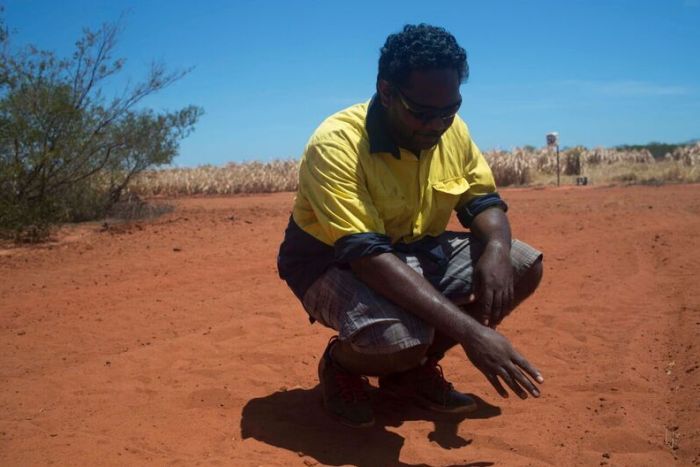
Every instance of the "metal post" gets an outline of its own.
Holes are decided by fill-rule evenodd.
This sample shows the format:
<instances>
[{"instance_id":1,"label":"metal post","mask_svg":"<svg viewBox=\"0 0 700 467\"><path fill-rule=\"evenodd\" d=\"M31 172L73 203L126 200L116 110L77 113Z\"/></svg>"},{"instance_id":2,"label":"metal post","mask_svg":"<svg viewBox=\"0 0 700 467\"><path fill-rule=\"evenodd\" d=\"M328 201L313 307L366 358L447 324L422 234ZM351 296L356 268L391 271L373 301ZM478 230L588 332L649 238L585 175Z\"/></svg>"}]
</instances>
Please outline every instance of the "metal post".
<instances>
[{"instance_id":1,"label":"metal post","mask_svg":"<svg viewBox=\"0 0 700 467\"><path fill-rule=\"evenodd\" d=\"M556 146L557 168L557 186L560 187L560 168L559 145L559 134L556 132L551 132L546 135L546 140L548 147Z\"/></svg>"},{"instance_id":2,"label":"metal post","mask_svg":"<svg viewBox=\"0 0 700 467\"><path fill-rule=\"evenodd\" d=\"M559 188L560 184L560 161L559 150L559 146L557 143L556 147L557 167L557 185Z\"/></svg>"}]
</instances>

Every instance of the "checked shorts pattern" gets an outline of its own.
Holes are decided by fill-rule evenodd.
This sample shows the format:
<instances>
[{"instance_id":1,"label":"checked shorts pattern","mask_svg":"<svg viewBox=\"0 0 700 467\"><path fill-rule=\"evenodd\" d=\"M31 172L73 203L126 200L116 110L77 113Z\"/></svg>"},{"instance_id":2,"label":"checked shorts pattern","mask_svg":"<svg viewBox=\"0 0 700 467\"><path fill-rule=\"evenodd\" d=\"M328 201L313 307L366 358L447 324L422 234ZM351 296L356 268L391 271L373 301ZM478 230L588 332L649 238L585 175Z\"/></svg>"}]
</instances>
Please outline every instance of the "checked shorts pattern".
<instances>
[{"instance_id":1,"label":"checked shorts pattern","mask_svg":"<svg viewBox=\"0 0 700 467\"><path fill-rule=\"evenodd\" d=\"M349 268L331 267L311 286L304 296L303 305L309 315L322 324L337 331L341 340L349 340L356 351L369 354L392 353L421 344L431 344L434 334L434 328L411 313L395 305L375 292L356 277ZM422 275L438 290L450 299L471 294L473 269L485 246L469 233L446 232L436 239L447 259L446 264L440 264L427 254L394 252L407 265ZM511 252L515 284L526 271L542 258L541 252L518 240L513 240Z\"/></svg>"}]
</instances>

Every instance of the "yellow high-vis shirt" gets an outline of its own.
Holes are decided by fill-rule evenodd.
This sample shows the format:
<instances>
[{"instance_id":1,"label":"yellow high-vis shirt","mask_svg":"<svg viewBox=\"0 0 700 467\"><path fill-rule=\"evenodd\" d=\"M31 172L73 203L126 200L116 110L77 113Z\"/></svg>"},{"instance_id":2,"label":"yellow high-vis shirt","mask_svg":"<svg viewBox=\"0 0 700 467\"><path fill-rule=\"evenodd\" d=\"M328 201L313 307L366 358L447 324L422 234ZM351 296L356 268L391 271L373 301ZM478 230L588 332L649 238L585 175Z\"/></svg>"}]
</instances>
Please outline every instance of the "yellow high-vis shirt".
<instances>
[{"instance_id":1,"label":"yellow high-vis shirt","mask_svg":"<svg viewBox=\"0 0 700 467\"><path fill-rule=\"evenodd\" d=\"M460 222L467 227L478 213L491 206L507 207L497 194L492 173L481 153L470 137L466 124L458 115L437 145L416 155L392 142L384 123L384 109L376 97L369 102L356 105L335 114L324 121L310 138L300 164L299 185L293 211L278 257L278 267L280 275L300 299L317 278L331 265L345 265L360 257L394 251L401 248L432 248L429 244L432 238L444 233L453 211L457 210Z\"/></svg>"},{"instance_id":2,"label":"yellow high-vis shirt","mask_svg":"<svg viewBox=\"0 0 700 467\"><path fill-rule=\"evenodd\" d=\"M409 243L428 235L436 236L444 232L453 210L462 206L474 198L495 192L496 188L491 171L480 151L470 137L468 127L458 115L435 147L421 152L419 158L407 149L398 148L398 157L387 150L373 152L365 124L368 107L366 102L349 108L326 119L311 137L300 165L299 186L293 212L293 219L300 228L327 245L333 245L344 236L372 232L388 236L392 243L401 242Z\"/></svg>"}]
</instances>

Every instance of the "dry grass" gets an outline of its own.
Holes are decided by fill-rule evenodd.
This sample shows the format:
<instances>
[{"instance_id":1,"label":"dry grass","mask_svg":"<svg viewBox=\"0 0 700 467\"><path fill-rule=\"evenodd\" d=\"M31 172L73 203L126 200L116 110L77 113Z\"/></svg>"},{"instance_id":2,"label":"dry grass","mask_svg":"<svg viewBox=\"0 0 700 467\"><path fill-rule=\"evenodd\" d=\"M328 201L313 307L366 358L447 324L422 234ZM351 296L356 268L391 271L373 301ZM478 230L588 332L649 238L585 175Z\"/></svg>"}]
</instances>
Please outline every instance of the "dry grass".
<instances>
[{"instance_id":1,"label":"dry grass","mask_svg":"<svg viewBox=\"0 0 700 467\"><path fill-rule=\"evenodd\" d=\"M560 153L560 171L562 184L575 184L578 176L586 176L591 184L652 184L675 183L700 183L700 144L696 145L680 148L668 155L662 160L655 160L648 150L626 151L604 148L587 149L582 147L570 148ZM528 150L521 148L516 148L510 152L492 151L483 153L491 166L498 186L523 185L549 185L556 184L556 172L557 168L556 153L551 149Z\"/></svg>"},{"instance_id":2,"label":"dry grass","mask_svg":"<svg viewBox=\"0 0 700 467\"><path fill-rule=\"evenodd\" d=\"M686 166L696 166L700 165L700 143L696 143L695 145L691 146L680 147L673 151L673 153L667 154L665 158L668 160L672 160L681 163Z\"/></svg>"},{"instance_id":3,"label":"dry grass","mask_svg":"<svg viewBox=\"0 0 700 467\"><path fill-rule=\"evenodd\" d=\"M700 183L700 166L692 167L686 166L673 161L665 160L647 164L618 162L607 165L595 165L587 167L582 174L588 178L588 184L597 185L633 185L638 184L659 185L669 183ZM529 185L539 186L556 185L556 173L540 173L535 174ZM577 175L561 175L561 185L575 185Z\"/></svg>"},{"instance_id":4,"label":"dry grass","mask_svg":"<svg viewBox=\"0 0 700 467\"><path fill-rule=\"evenodd\" d=\"M130 191L143 196L163 195L167 196L190 195L215 195L249 193L264 193L296 190L297 182L298 160L279 160L274 162L264 163L259 162L241 163L230 163L223 166L203 166L195 168L183 168L149 171L142 174L130 185Z\"/></svg>"},{"instance_id":5,"label":"dry grass","mask_svg":"<svg viewBox=\"0 0 700 467\"><path fill-rule=\"evenodd\" d=\"M298 160L279 160L271 162L230 163L224 166L208 166L150 171L140 175L129 188L131 192L143 196L215 195L293 191L297 188ZM604 148L587 149L582 147L571 148L560 153L561 184L575 184L577 176L587 176L589 184L637 184L700 183L700 144L677 149L662 160L655 160L648 151L626 151ZM556 185L556 157L554 152L547 149L534 149L516 148L510 151L488 151L483 154L489 163L499 186Z\"/></svg>"}]
</instances>

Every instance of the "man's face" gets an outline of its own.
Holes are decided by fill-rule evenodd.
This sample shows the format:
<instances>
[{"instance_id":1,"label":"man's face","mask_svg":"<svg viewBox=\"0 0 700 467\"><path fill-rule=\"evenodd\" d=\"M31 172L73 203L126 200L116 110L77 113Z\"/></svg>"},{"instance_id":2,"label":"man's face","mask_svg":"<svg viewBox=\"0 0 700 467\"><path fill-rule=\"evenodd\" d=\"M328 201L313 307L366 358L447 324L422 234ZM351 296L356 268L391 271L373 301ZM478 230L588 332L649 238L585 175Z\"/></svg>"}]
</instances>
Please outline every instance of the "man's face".
<instances>
[{"instance_id":1,"label":"man's face","mask_svg":"<svg viewBox=\"0 0 700 467\"><path fill-rule=\"evenodd\" d=\"M388 123L393 138L398 145L414 151L429 149L437 144L441 136L450 126L461 103L460 84L457 71L452 69L437 69L439 70L412 71L406 85L400 86L381 79L378 87L382 103L387 110Z\"/></svg>"}]
</instances>

